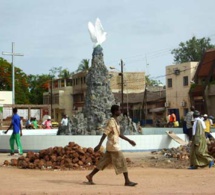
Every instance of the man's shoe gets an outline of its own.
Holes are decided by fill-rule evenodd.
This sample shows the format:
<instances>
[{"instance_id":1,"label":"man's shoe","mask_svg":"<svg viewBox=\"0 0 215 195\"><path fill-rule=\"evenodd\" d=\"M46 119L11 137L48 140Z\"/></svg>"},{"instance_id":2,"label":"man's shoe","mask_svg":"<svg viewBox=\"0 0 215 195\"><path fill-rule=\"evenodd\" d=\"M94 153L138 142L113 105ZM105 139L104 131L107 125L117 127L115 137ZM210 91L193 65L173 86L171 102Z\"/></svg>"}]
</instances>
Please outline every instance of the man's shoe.
<instances>
[{"instance_id":1,"label":"man's shoe","mask_svg":"<svg viewBox=\"0 0 215 195\"><path fill-rule=\"evenodd\" d=\"M11 153L7 156L14 156L14 153Z\"/></svg>"},{"instance_id":2,"label":"man's shoe","mask_svg":"<svg viewBox=\"0 0 215 195\"><path fill-rule=\"evenodd\" d=\"M209 166L210 169L214 164L214 161L210 161Z\"/></svg>"},{"instance_id":3,"label":"man's shoe","mask_svg":"<svg viewBox=\"0 0 215 195\"><path fill-rule=\"evenodd\" d=\"M132 187L137 185L139 183L132 182L128 182L130 183L125 183L125 186L129 186Z\"/></svg>"}]
</instances>

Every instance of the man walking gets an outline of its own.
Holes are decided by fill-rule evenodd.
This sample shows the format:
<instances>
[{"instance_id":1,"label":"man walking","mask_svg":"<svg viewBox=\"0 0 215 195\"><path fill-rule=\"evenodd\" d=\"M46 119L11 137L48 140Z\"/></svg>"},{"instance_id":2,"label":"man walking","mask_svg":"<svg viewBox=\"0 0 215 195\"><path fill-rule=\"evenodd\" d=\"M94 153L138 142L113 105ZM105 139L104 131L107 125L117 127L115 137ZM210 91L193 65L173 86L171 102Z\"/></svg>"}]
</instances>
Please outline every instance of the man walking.
<instances>
[{"instance_id":1,"label":"man walking","mask_svg":"<svg viewBox=\"0 0 215 195\"><path fill-rule=\"evenodd\" d=\"M206 128L205 127L205 132L206 140L207 138L211 140L212 139L214 139L211 133L211 121L209 119L207 114L204 114L203 117L204 117L204 121Z\"/></svg>"},{"instance_id":2,"label":"man walking","mask_svg":"<svg viewBox=\"0 0 215 195\"><path fill-rule=\"evenodd\" d=\"M60 127L59 127L61 134L65 135L68 134L68 118L66 114L64 114L60 124Z\"/></svg>"},{"instance_id":3,"label":"man walking","mask_svg":"<svg viewBox=\"0 0 215 195\"><path fill-rule=\"evenodd\" d=\"M197 169L198 167L202 167L209 166L210 169L214 164L214 160L213 157L208 154L207 144L205 134L205 123L200 118L200 112L196 110L195 109L193 116L195 118L193 126L193 134L190 152L190 165L189 169Z\"/></svg>"},{"instance_id":4,"label":"man walking","mask_svg":"<svg viewBox=\"0 0 215 195\"><path fill-rule=\"evenodd\" d=\"M93 181L93 176L99 171L104 169L112 162L113 165L115 170L116 174L120 174L123 173L125 181L125 186L134 186L138 184L129 180L127 168L126 161L123 154L120 149L119 144L119 137L127 141L133 146L137 145L136 144L135 142L129 139L122 134L120 132L120 127L117 118L121 113L120 109L118 105L113 105L111 108L112 117L111 118L108 122L105 130L104 133L101 138L99 144L93 149L96 153L100 148L105 138L107 137L106 151L103 157L99 162L92 172L88 175L86 177L89 183L90 184L94 184Z\"/></svg>"},{"instance_id":5,"label":"man walking","mask_svg":"<svg viewBox=\"0 0 215 195\"><path fill-rule=\"evenodd\" d=\"M187 135L189 139L190 142L192 139L192 132L193 122L194 120L193 115L195 108L196 107L192 106L191 105L190 110L187 114L185 118L186 123Z\"/></svg>"},{"instance_id":6,"label":"man walking","mask_svg":"<svg viewBox=\"0 0 215 195\"><path fill-rule=\"evenodd\" d=\"M15 141L18 149L19 155L23 155L22 145L21 143L20 136L22 136L22 129L20 120L20 116L17 113L17 108L13 108L13 113L12 120L10 125L6 131L3 133L7 134L8 130L13 126L13 131L9 141L10 143L10 148L11 150L10 155L14 155L14 147Z\"/></svg>"}]
</instances>

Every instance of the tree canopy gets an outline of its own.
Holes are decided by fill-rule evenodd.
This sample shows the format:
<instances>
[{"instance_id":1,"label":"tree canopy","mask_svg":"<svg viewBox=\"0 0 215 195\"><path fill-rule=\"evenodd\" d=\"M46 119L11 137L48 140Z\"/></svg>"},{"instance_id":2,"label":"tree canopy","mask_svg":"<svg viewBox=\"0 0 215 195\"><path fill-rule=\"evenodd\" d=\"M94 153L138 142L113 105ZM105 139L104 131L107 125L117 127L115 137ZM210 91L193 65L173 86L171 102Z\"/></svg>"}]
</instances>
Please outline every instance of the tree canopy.
<instances>
[{"instance_id":1,"label":"tree canopy","mask_svg":"<svg viewBox=\"0 0 215 195\"><path fill-rule=\"evenodd\" d=\"M174 62L179 63L181 63L193 61L200 61L204 52L209 49L214 48L215 48L215 45L214 45L210 43L211 39L209 38L205 38L197 39L194 35L191 39L185 42L182 42L180 43L178 48L172 50L171 53L172 54L174 55Z\"/></svg>"},{"instance_id":2,"label":"tree canopy","mask_svg":"<svg viewBox=\"0 0 215 195\"><path fill-rule=\"evenodd\" d=\"M41 74L43 75L28 75L29 90L30 94L29 96L30 98L30 103L33 104L43 104L43 93L48 91L50 80L51 82L51 76L46 74Z\"/></svg>"},{"instance_id":3,"label":"tree canopy","mask_svg":"<svg viewBox=\"0 0 215 195\"><path fill-rule=\"evenodd\" d=\"M58 78L67 79L71 77L74 73L75 72L71 72L67 69L63 69L63 67L59 66L61 67L53 67L53 68L49 70L50 74L53 78Z\"/></svg>"},{"instance_id":4,"label":"tree canopy","mask_svg":"<svg viewBox=\"0 0 215 195\"><path fill-rule=\"evenodd\" d=\"M145 77L147 86L158 86L162 85L162 82L159 80L157 80L150 78L150 75L146 75Z\"/></svg>"},{"instance_id":5,"label":"tree canopy","mask_svg":"<svg viewBox=\"0 0 215 195\"><path fill-rule=\"evenodd\" d=\"M29 101L28 80L27 75L19 68L15 67L14 69L15 75L15 103L20 104L27 104L31 101ZM8 62L2 58L0 58L0 90L11 91L12 89L12 65Z\"/></svg>"},{"instance_id":6,"label":"tree canopy","mask_svg":"<svg viewBox=\"0 0 215 195\"><path fill-rule=\"evenodd\" d=\"M76 71L76 72L80 72L89 70L90 66L89 59L83 59L79 65L77 70Z\"/></svg>"}]
</instances>

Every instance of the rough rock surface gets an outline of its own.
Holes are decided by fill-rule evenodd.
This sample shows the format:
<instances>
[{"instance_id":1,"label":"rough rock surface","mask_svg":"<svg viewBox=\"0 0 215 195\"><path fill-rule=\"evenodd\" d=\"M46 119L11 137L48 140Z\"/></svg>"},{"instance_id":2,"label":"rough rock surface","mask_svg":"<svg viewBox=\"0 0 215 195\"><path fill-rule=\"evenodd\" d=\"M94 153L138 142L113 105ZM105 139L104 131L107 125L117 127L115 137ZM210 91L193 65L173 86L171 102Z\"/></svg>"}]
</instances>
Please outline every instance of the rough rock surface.
<instances>
[{"instance_id":1,"label":"rough rock surface","mask_svg":"<svg viewBox=\"0 0 215 195\"><path fill-rule=\"evenodd\" d=\"M115 99L110 87L110 76L108 70L105 65L103 58L103 50L101 46L97 46L93 51L92 58L92 64L88 72L86 79L87 89L85 99L85 104L82 112L80 112L73 116L67 130L64 130L59 127L57 135L99 135L103 133L102 129L104 128L107 122L111 115L110 109L112 105L116 103ZM121 125L121 132L127 134L136 134L136 130L130 118L126 116L121 116L119 121Z\"/></svg>"},{"instance_id":2,"label":"rough rock surface","mask_svg":"<svg viewBox=\"0 0 215 195\"><path fill-rule=\"evenodd\" d=\"M83 111L84 115L87 119L87 131L92 133L90 134L97 134L96 130L97 131L98 131L103 128L105 123L110 116L111 112L110 111L111 106L115 103L115 99L114 96L111 91L110 86L110 78L109 73L104 63L103 58L103 54L101 46L97 46L99 47L94 48L92 61L92 65L87 75L86 79L87 89L86 94L85 105Z\"/></svg>"}]
</instances>

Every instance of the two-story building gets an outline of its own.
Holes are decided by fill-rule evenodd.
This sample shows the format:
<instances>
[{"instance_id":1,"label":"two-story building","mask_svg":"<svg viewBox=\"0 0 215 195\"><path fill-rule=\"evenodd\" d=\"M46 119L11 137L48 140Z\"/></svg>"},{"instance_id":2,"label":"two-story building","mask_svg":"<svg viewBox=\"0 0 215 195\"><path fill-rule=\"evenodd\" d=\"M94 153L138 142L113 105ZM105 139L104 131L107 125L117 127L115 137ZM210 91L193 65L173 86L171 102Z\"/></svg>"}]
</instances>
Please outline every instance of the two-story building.
<instances>
[{"instance_id":1,"label":"two-story building","mask_svg":"<svg viewBox=\"0 0 215 195\"><path fill-rule=\"evenodd\" d=\"M201 112L201 114L206 114L210 115L215 116L215 111L214 107L215 103L215 49L208 49L204 54L200 62L193 79L192 85L189 92L190 98L192 103L195 107L195 108Z\"/></svg>"},{"instance_id":2,"label":"two-story building","mask_svg":"<svg viewBox=\"0 0 215 195\"><path fill-rule=\"evenodd\" d=\"M86 84L86 79L87 71L81 72L75 74L69 79L56 79L51 82L48 92L44 93L43 100L44 104L51 104L52 116L56 121L60 121L63 114L67 114L70 117L78 111L81 111L84 105L85 98L87 85ZM145 88L145 72L123 72L123 93L124 101L123 106L125 109L127 105L126 98L127 94L136 92L139 93L144 92ZM122 80L119 72L111 71L110 74L110 86L113 93L118 93L122 98ZM121 103L123 99L119 98L117 103Z\"/></svg>"},{"instance_id":3,"label":"two-story building","mask_svg":"<svg viewBox=\"0 0 215 195\"><path fill-rule=\"evenodd\" d=\"M166 113L173 111L176 115L177 116L177 120L179 120L183 117L184 117L191 105L190 104L189 90L193 81L192 80L198 66L198 62L187 62L182 64L172 65L166 66L166 101L165 105L166 109Z\"/></svg>"},{"instance_id":4,"label":"two-story building","mask_svg":"<svg viewBox=\"0 0 215 195\"><path fill-rule=\"evenodd\" d=\"M75 81L76 80L68 78L70 79L54 79L50 82L49 91L44 93L43 96L43 104L47 104L50 105L50 112L54 120L59 121L61 120L63 114L65 113L69 116L71 117L71 113L73 108L73 100L72 95L73 85L75 85Z\"/></svg>"}]
</instances>

